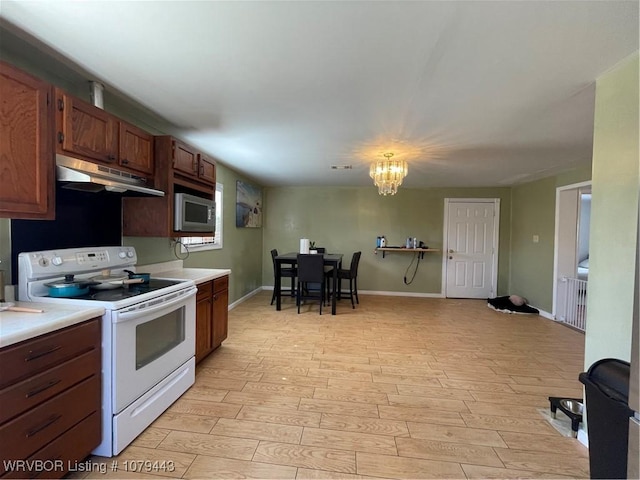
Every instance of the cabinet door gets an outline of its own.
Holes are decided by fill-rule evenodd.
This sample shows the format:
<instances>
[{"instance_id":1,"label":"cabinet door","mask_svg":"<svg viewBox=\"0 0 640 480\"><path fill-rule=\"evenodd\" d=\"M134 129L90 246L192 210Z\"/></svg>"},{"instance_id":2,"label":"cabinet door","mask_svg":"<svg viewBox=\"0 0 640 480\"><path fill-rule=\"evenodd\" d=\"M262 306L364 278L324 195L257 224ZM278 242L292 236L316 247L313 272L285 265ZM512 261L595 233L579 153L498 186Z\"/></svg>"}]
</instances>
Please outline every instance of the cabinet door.
<instances>
[{"instance_id":1,"label":"cabinet door","mask_svg":"<svg viewBox=\"0 0 640 480\"><path fill-rule=\"evenodd\" d=\"M227 338L228 316L228 275L214 280L213 307L213 348L217 348Z\"/></svg>"},{"instance_id":2,"label":"cabinet door","mask_svg":"<svg viewBox=\"0 0 640 480\"><path fill-rule=\"evenodd\" d=\"M211 352L213 348L212 342L213 336L213 332L212 317L213 313L212 302L212 283L208 282L198 286L198 292L196 302L196 362L199 362Z\"/></svg>"},{"instance_id":3,"label":"cabinet door","mask_svg":"<svg viewBox=\"0 0 640 480\"><path fill-rule=\"evenodd\" d=\"M5 63L0 62L0 156L2 160L0 167L0 218L53 219L55 214L54 201L54 153L52 139L53 130L52 101L53 90L50 85L23 72Z\"/></svg>"},{"instance_id":4,"label":"cabinet door","mask_svg":"<svg viewBox=\"0 0 640 480\"><path fill-rule=\"evenodd\" d=\"M124 167L135 170L144 174L153 175L153 136L139 128L122 121L120 121L119 138L119 164Z\"/></svg>"},{"instance_id":5,"label":"cabinet door","mask_svg":"<svg viewBox=\"0 0 640 480\"><path fill-rule=\"evenodd\" d=\"M108 163L115 163L117 159L118 139L118 122L116 118L103 110L88 103L68 95L56 88L58 142L57 152L69 154L75 154L88 159Z\"/></svg>"},{"instance_id":6,"label":"cabinet door","mask_svg":"<svg viewBox=\"0 0 640 480\"><path fill-rule=\"evenodd\" d=\"M216 181L215 162L201 154L199 154L199 168L198 175L201 180L208 183L215 185Z\"/></svg>"},{"instance_id":7,"label":"cabinet door","mask_svg":"<svg viewBox=\"0 0 640 480\"><path fill-rule=\"evenodd\" d=\"M186 145L178 141L174 140L173 145L173 169L177 171L181 172L190 176L197 176L198 170L198 160L196 152Z\"/></svg>"}]
</instances>

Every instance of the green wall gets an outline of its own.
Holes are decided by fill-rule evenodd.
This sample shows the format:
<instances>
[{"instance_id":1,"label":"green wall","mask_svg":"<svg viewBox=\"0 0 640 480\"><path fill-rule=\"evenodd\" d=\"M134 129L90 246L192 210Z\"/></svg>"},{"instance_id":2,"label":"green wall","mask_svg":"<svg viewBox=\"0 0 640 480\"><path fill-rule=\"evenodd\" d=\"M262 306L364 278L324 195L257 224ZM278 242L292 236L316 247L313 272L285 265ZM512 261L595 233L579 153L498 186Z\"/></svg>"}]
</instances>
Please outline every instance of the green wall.
<instances>
[{"instance_id":1,"label":"green wall","mask_svg":"<svg viewBox=\"0 0 640 480\"><path fill-rule=\"evenodd\" d=\"M547 312L552 312L553 296L553 274L555 223L555 204L556 188L562 186L589 180L591 176L590 168L584 167L561 175L519 185L512 188L511 233L511 263L510 280L511 294L517 294L526 297L529 303ZM533 243L533 235L539 236L539 243Z\"/></svg>"},{"instance_id":2,"label":"green wall","mask_svg":"<svg viewBox=\"0 0 640 480\"><path fill-rule=\"evenodd\" d=\"M593 171L590 247L590 270L587 303L588 314L585 347L585 368L600 358L612 357L629 361L631 344L633 293L640 286L634 284L634 269L636 250L636 230L640 174L638 138L639 130L638 110L639 98L638 54L637 53L597 80L594 128Z\"/></svg>"},{"instance_id":3,"label":"green wall","mask_svg":"<svg viewBox=\"0 0 640 480\"><path fill-rule=\"evenodd\" d=\"M446 188L414 189L401 187L397 195L388 197L379 196L373 185L369 187L278 187L266 188L263 267L263 285L273 285L273 270L269 251L275 247L281 253L299 250L299 238L308 238L329 251L343 253L347 266L354 251L362 251L359 271L358 288L362 290L416 294L440 294L442 278L442 253L428 253L421 261L413 283L405 286L403 277L412 275L415 264L407 271L413 256L409 254L391 253L383 259L381 254L374 254L377 236L385 235L389 245L403 245L407 236L417 237L430 247L442 249L443 239L444 198L500 198L501 202L498 292L505 295L508 291L510 216L510 188Z\"/></svg>"}]
</instances>

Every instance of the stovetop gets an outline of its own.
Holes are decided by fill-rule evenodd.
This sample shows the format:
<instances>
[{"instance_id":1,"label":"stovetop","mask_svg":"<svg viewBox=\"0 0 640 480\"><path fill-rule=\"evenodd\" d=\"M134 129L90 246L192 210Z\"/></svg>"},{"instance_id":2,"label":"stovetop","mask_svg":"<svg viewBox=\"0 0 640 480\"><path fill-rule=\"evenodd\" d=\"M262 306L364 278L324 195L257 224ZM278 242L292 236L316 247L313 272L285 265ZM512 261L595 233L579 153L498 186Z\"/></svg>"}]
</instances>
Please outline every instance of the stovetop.
<instances>
[{"instance_id":1,"label":"stovetop","mask_svg":"<svg viewBox=\"0 0 640 480\"><path fill-rule=\"evenodd\" d=\"M170 286L179 284L184 282L177 280L157 279L151 278L148 284L133 284L117 288L104 290L97 290L91 289L89 294L72 297L78 300L89 300L107 302L114 302L159 290Z\"/></svg>"}]
</instances>

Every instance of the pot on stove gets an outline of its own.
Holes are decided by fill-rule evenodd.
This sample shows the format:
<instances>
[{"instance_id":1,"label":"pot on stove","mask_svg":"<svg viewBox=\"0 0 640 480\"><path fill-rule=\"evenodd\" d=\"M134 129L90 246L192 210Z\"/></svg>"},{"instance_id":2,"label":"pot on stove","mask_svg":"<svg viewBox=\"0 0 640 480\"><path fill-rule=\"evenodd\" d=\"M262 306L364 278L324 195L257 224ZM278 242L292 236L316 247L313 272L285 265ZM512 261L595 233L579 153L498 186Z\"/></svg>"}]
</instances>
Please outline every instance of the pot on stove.
<instances>
[{"instance_id":1,"label":"pot on stove","mask_svg":"<svg viewBox=\"0 0 640 480\"><path fill-rule=\"evenodd\" d=\"M48 287L49 297L60 298L77 297L88 293L91 286L96 284L92 281L82 280L75 280L73 275L65 275L64 280L56 282L47 283L44 285Z\"/></svg>"},{"instance_id":2,"label":"pot on stove","mask_svg":"<svg viewBox=\"0 0 640 480\"><path fill-rule=\"evenodd\" d=\"M103 270L101 276L92 277L91 280L92 283L91 288L98 290L102 290L119 288L126 285L144 283L144 278L134 278L130 279L128 275L110 275L110 270Z\"/></svg>"}]
</instances>

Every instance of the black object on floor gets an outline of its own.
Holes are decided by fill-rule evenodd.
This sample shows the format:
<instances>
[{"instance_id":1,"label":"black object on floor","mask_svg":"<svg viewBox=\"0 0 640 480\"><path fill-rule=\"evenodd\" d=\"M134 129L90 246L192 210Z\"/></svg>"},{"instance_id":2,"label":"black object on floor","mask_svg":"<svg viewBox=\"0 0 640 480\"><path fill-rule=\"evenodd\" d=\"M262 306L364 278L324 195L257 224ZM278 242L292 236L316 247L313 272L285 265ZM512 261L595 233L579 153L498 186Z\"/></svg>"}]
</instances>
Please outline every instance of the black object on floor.
<instances>
[{"instance_id":1,"label":"black object on floor","mask_svg":"<svg viewBox=\"0 0 640 480\"><path fill-rule=\"evenodd\" d=\"M582 413L578 413L567 408L567 401L583 404L583 400L577 398L555 397L548 397L550 404L550 410L553 418L556 418L556 412L558 408L569 417L571 421L571 426L573 437L577 437L579 426L583 419Z\"/></svg>"},{"instance_id":2,"label":"black object on floor","mask_svg":"<svg viewBox=\"0 0 640 480\"><path fill-rule=\"evenodd\" d=\"M608 358L600 360L591 365L587 372L580 373L579 380L585 385L587 424L589 443L590 475L592 479L627 479L629 418L633 413L628 404L630 369L630 363L621 360Z\"/></svg>"}]
</instances>

